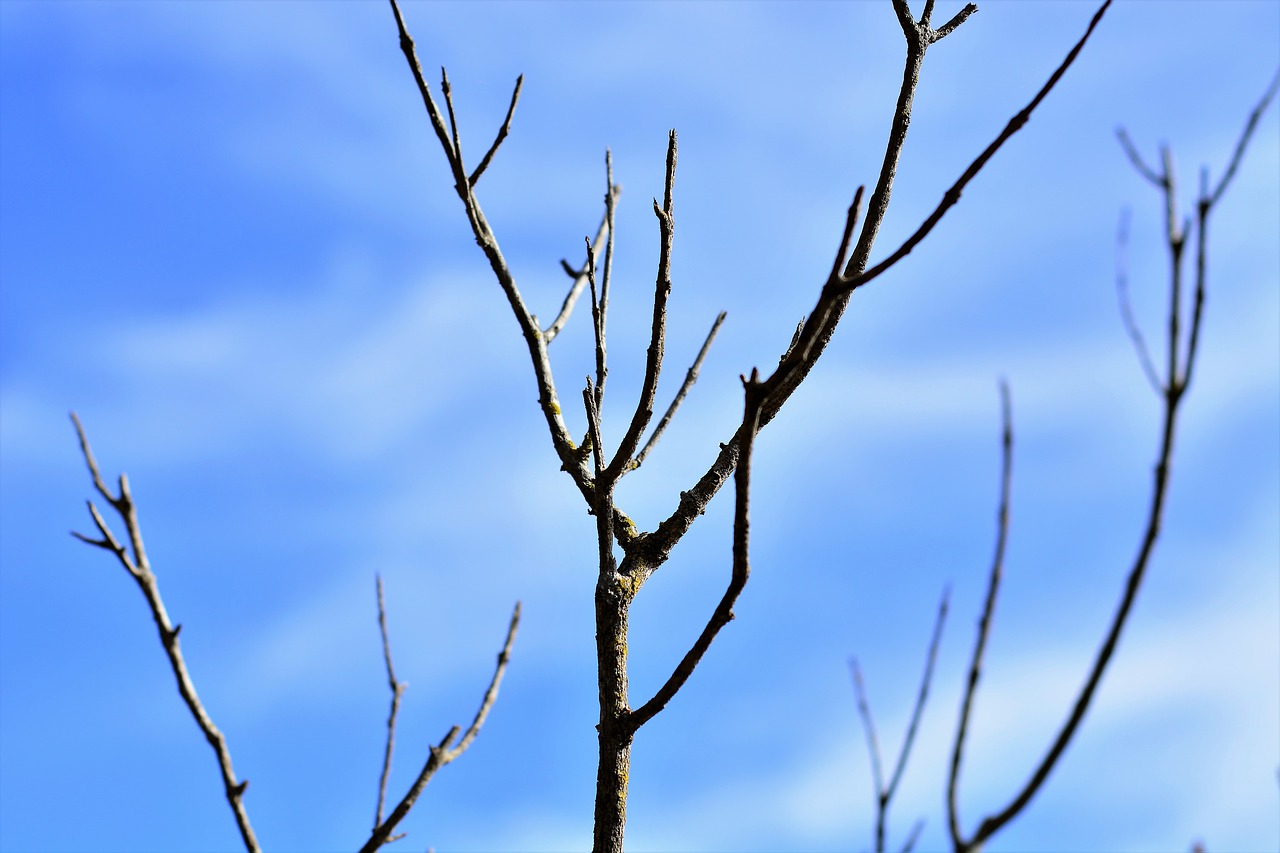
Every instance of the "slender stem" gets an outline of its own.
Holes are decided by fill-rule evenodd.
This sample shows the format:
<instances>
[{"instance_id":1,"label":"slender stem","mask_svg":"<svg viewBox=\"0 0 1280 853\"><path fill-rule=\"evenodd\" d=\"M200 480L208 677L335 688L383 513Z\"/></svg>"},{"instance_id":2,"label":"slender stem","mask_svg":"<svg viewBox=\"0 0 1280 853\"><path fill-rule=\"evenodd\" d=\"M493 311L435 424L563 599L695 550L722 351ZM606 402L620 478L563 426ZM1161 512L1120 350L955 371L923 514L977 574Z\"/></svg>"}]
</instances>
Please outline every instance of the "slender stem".
<instances>
[{"instance_id":1,"label":"slender stem","mask_svg":"<svg viewBox=\"0 0 1280 853\"><path fill-rule=\"evenodd\" d=\"M171 623L148 559L134 502L127 477L121 473L118 481L119 495L113 496L103 481L84 429L75 412L70 415L95 488L122 518L132 549L132 556L120 545L93 503L89 501L89 510L101 537L98 541L73 532L81 541L112 551L138 585L147 601L181 696L188 709L216 756L227 802L232 811L245 848L251 853L259 853L260 848L243 803L243 797L249 781L237 781L225 736L214 724L198 696L180 647L179 636L183 626Z\"/></svg>"},{"instance_id":2,"label":"slender stem","mask_svg":"<svg viewBox=\"0 0 1280 853\"><path fill-rule=\"evenodd\" d=\"M455 760L467 750L478 734L496 700L498 692L509 662L520 619L521 605L516 602L503 646L497 657L496 668L473 721L461 739L454 745L461 731L458 726L454 725L439 743L431 747L428 759L408 792L383 823L375 827L370 837L360 849L360 853L372 853L391 840L394 829L412 809L421 793L438 770Z\"/></svg>"},{"instance_id":3,"label":"slender stem","mask_svg":"<svg viewBox=\"0 0 1280 853\"><path fill-rule=\"evenodd\" d=\"M1121 318L1128 336L1133 345L1141 367L1149 383L1157 394L1163 394L1163 388L1150 355L1145 339L1134 317L1129 296L1127 260L1129 212L1126 207L1121 213L1117 234L1116 269L1116 289Z\"/></svg>"},{"instance_id":4,"label":"slender stem","mask_svg":"<svg viewBox=\"0 0 1280 853\"><path fill-rule=\"evenodd\" d=\"M579 297L588 284L587 263L581 268L575 270L566 261L561 260L561 266L573 281L556 317L543 333L544 341L549 345L559 333L567 322ZM608 207L602 218L596 234L591 243L591 253L598 255L604 250L606 237L610 231L609 225L610 221ZM613 190L613 199L615 204L621 193L621 187L615 186Z\"/></svg>"},{"instance_id":5,"label":"slender stem","mask_svg":"<svg viewBox=\"0 0 1280 853\"><path fill-rule=\"evenodd\" d=\"M376 575L376 588L379 626L383 649L389 689L391 693L391 702L387 725L387 737L384 752L383 765L379 781L375 819L372 825L375 829L382 823L386 792L394 750L396 725L400 701L406 685L397 679L394 671L387 625L384 592L381 576Z\"/></svg>"},{"instance_id":6,"label":"slender stem","mask_svg":"<svg viewBox=\"0 0 1280 853\"><path fill-rule=\"evenodd\" d=\"M671 253L674 229L673 191L677 159L677 136L675 130L670 130L666 160L664 199L660 208L655 198L653 206L660 227L660 252L656 279L650 344L647 353L645 373L641 390L631 422L609 467L606 477L615 482L627 469L652 416L665 347L666 314L667 302L672 288L671 273Z\"/></svg>"},{"instance_id":7,"label":"slender stem","mask_svg":"<svg viewBox=\"0 0 1280 853\"><path fill-rule=\"evenodd\" d=\"M1031 776L1004 809L983 819L971 839L963 839L959 832L955 803L955 787L969 705L977 677L976 669L981 652L976 653L955 748L948 797L951 834L956 851L975 851L1026 807L1052 772L1081 724L1116 649L1148 567L1158 538L1167 495L1178 411L1194 367L1203 316L1208 215L1235 170L1259 116L1277 92L1277 84L1274 80L1249 120L1237 145L1227 174L1213 195L1209 195L1207 174L1202 172L1198 217L1196 285L1190 328L1179 371L1181 292L1181 263L1188 225L1178 221L1172 156L1167 148L1162 151L1162 174L1158 175L1144 165L1130 143L1125 150L1139 172L1161 189L1165 201L1166 235L1171 257L1169 300L1168 377L1161 389L1165 404L1160 444L1153 476L1153 490L1144 533L1115 612L1091 668L1062 727ZM984 612L979 648L983 641L988 615Z\"/></svg>"},{"instance_id":8,"label":"slender stem","mask_svg":"<svg viewBox=\"0 0 1280 853\"><path fill-rule=\"evenodd\" d=\"M735 474L735 511L732 572L728 588L701 633L667 680L651 699L631 714L631 729L637 729L662 710L687 681L720 630L734 618L733 608L749 577L749 497L751 453L759 426L760 408L764 399L764 384L760 381L758 370L753 369L750 379L743 376L744 392L744 416L742 426L744 433L743 453Z\"/></svg>"},{"instance_id":9,"label":"slender stem","mask_svg":"<svg viewBox=\"0 0 1280 853\"><path fill-rule=\"evenodd\" d=\"M1001 578L1008 535L1010 497L1012 472L1013 432L1010 396L1007 384L1002 381L1000 386L1001 398L1002 426L1001 480L995 552L989 577L988 591L980 620L976 644L970 667L950 765L947 794L948 827L956 851L967 848L960 832L957 800L959 775L972 707L980 677L985 648L988 640Z\"/></svg>"},{"instance_id":10,"label":"slender stem","mask_svg":"<svg viewBox=\"0 0 1280 853\"><path fill-rule=\"evenodd\" d=\"M653 433L642 449L636 456L631 467L636 468L640 467L658 441L673 418L676 412L698 378L701 367L720 328L727 316L726 312L720 312L715 320L681 386L668 408L654 429Z\"/></svg>"}]
</instances>

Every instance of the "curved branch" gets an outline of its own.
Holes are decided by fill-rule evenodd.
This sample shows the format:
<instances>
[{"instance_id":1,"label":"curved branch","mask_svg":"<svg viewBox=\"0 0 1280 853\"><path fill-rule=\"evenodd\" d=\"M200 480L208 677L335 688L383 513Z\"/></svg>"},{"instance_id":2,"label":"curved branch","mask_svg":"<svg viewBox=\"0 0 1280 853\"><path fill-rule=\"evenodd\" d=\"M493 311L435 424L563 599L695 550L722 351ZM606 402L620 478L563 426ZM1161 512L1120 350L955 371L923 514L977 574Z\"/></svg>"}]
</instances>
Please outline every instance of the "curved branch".
<instances>
[{"instance_id":1,"label":"curved branch","mask_svg":"<svg viewBox=\"0 0 1280 853\"><path fill-rule=\"evenodd\" d=\"M965 842L960 835L957 801L958 779L972 705L976 692L1002 574L1008 534L1012 466L1013 432L1010 396L1007 384L1003 380L1000 385L1002 420L1002 453L1000 497L997 522L997 537L986 599L980 620L977 639L966 686L951 760L947 794L948 825L955 850L968 849L969 842Z\"/></svg>"},{"instance_id":2,"label":"curved branch","mask_svg":"<svg viewBox=\"0 0 1280 853\"><path fill-rule=\"evenodd\" d=\"M633 733L663 709L688 680L720 630L734 618L733 608L749 577L749 502L751 455L759 423L759 415L764 396L758 370L753 369L750 378L742 377L744 387L743 454L735 474L735 505L732 573L728 587L700 635L669 677L652 698L626 716L628 730Z\"/></svg>"},{"instance_id":3,"label":"curved branch","mask_svg":"<svg viewBox=\"0 0 1280 853\"><path fill-rule=\"evenodd\" d=\"M575 270L566 261L561 260L561 266L573 281L560 310L550 326L542 333L546 344L550 344L567 323L579 297L588 284L587 267L585 262L581 269ZM610 230L608 204L596 234L591 243L591 252L597 255L604 251L605 241ZM621 192L621 187L615 185L613 189L613 200L615 204Z\"/></svg>"}]
</instances>

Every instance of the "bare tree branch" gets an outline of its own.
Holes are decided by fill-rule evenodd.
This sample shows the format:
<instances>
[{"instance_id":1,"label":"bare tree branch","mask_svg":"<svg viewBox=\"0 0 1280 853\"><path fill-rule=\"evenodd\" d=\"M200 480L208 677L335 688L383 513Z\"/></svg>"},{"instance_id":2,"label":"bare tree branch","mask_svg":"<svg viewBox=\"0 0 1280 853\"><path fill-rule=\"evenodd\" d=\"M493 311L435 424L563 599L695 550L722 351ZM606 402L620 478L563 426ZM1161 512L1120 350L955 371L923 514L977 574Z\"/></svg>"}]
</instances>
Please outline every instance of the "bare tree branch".
<instances>
[{"instance_id":1,"label":"bare tree branch","mask_svg":"<svg viewBox=\"0 0 1280 853\"><path fill-rule=\"evenodd\" d=\"M958 193L1006 140L1023 125L1076 58L1112 1L1106 0L1090 21L1085 33L1034 98L971 165L946 195L937 209L898 252L872 270L866 270L867 260L884 216L910 118L923 52L930 42L927 36L914 30L907 37L907 55L902 86L879 179L870 201L857 244L846 266L841 280L825 287L798 340L789 348L792 353L766 382L770 389L760 412L760 427L767 425L808 374L827 346L854 288L864 285L915 246L959 197ZM627 553L639 570L650 574L665 562L672 549L727 480L738 460L742 429L723 444L717 458L693 487L681 493L677 507L653 532L639 537Z\"/></svg>"},{"instance_id":2,"label":"bare tree branch","mask_svg":"<svg viewBox=\"0 0 1280 853\"><path fill-rule=\"evenodd\" d=\"M633 461L631 469L639 467L659 440L698 377L701 366L727 314L722 311L716 318L693 363L687 372L685 379L670 405L656 426L648 441Z\"/></svg>"},{"instance_id":3,"label":"bare tree branch","mask_svg":"<svg viewBox=\"0 0 1280 853\"><path fill-rule=\"evenodd\" d=\"M1236 173L1248 143L1262 115L1280 90L1280 71L1278 71L1262 98L1252 111L1234 150L1231 160L1221 179L1211 196L1208 191L1209 181L1207 168L1202 169L1200 196L1197 206L1198 227L1197 234L1196 285L1191 329L1189 337L1184 372L1179 382L1183 390L1189 384L1197 352L1206 285L1208 217L1212 209L1220 199Z\"/></svg>"},{"instance_id":4,"label":"bare tree branch","mask_svg":"<svg viewBox=\"0 0 1280 853\"><path fill-rule=\"evenodd\" d=\"M440 142L455 178L455 188L464 205L473 233L510 305L526 342L539 391L539 401L554 447L564 469L571 477L588 503L594 502L594 485L585 465L585 456L579 452L565 424L555 387L546 347L547 341L527 307L469 182L461 166L462 161L423 75L414 42L408 31L396 0L390 0L400 39L400 44Z\"/></svg>"},{"instance_id":5,"label":"bare tree branch","mask_svg":"<svg viewBox=\"0 0 1280 853\"><path fill-rule=\"evenodd\" d=\"M1249 141L1263 113L1280 90L1280 70L1278 70L1264 94L1248 118L1244 129L1238 141L1228 166L1214 191L1208 199L1210 206L1217 203L1234 177Z\"/></svg>"},{"instance_id":6,"label":"bare tree branch","mask_svg":"<svg viewBox=\"0 0 1280 853\"><path fill-rule=\"evenodd\" d=\"M1146 179L1158 187L1164 187L1165 179L1146 164L1123 127L1118 127L1116 131L1117 137L1125 153L1136 170Z\"/></svg>"},{"instance_id":7,"label":"bare tree branch","mask_svg":"<svg viewBox=\"0 0 1280 853\"><path fill-rule=\"evenodd\" d=\"M1116 271L1116 288L1122 321L1134 348L1146 378L1158 395L1163 395L1164 391L1163 384L1157 374L1143 335L1134 317L1129 296L1127 269L1127 258L1129 219L1129 211L1126 207L1121 212L1117 234Z\"/></svg>"},{"instance_id":8,"label":"bare tree branch","mask_svg":"<svg viewBox=\"0 0 1280 853\"><path fill-rule=\"evenodd\" d=\"M438 744L430 747L430 755L418 777L404 797L384 822L376 827L368 840L361 849L360 853L372 853L391 840L394 829L413 807L422 791L437 771L459 757L473 742L495 702L500 685L508 665L520 618L521 607L518 601L514 608L503 647L498 655L496 668L473 722L456 746L453 745L461 729L455 725Z\"/></svg>"},{"instance_id":9,"label":"bare tree branch","mask_svg":"<svg viewBox=\"0 0 1280 853\"><path fill-rule=\"evenodd\" d=\"M451 96L451 89L446 70L442 65L441 70L441 88L445 99L452 141L456 171L460 174L465 174L462 155L460 139L455 112ZM459 192L469 192L474 183L467 178L465 189L459 187Z\"/></svg>"},{"instance_id":10,"label":"bare tree branch","mask_svg":"<svg viewBox=\"0 0 1280 853\"><path fill-rule=\"evenodd\" d=\"M735 505L732 573L728 588L699 636L673 672L652 698L631 713L627 719L629 729L634 732L663 709L687 681L722 627L734 618L733 608L749 577L749 499L751 454L758 425L760 409L764 397L758 371L753 368L750 378L742 377L744 388L743 453L735 474Z\"/></svg>"},{"instance_id":11,"label":"bare tree branch","mask_svg":"<svg viewBox=\"0 0 1280 853\"><path fill-rule=\"evenodd\" d=\"M968 848L960 833L957 803L958 779L973 701L975 697L1003 570L1003 564L1008 535L1010 498L1012 471L1013 431L1009 386L1002 380L1000 385L1002 422L1002 448L1001 481L995 552L989 578L988 590L979 626L976 644L970 668L954 745L948 783L947 798L948 824L954 847L958 851Z\"/></svg>"},{"instance_id":12,"label":"bare tree branch","mask_svg":"<svg viewBox=\"0 0 1280 853\"><path fill-rule=\"evenodd\" d=\"M891 780L888 785L884 784L881 765L881 756L872 713L867 698L866 691L856 657L850 659L850 664L858 710L863 723L870 757L877 804L876 851L881 853L885 850L888 810L904 771L913 744L930 686L948 606L949 590L944 590L930 645L918 695ZM914 843L914 837L921 827L919 822L905 845L908 850Z\"/></svg>"},{"instance_id":13,"label":"bare tree branch","mask_svg":"<svg viewBox=\"0 0 1280 853\"><path fill-rule=\"evenodd\" d=\"M181 696L205 738L215 753L224 787L224 794L232 811L245 848L251 853L259 853L260 848L243 804L243 796L249 781L237 781L225 737L214 724L199 698L183 657L179 642L182 626L171 623L149 563L127 477L120 474L118 496L112 495L101 478L98 466L79 418L74 412L70 415L95 488L120 516L131 544L132 558L117 541L93 503L89 501L89 510L103 540L93 540L78 534L72 534L82 541L111 551L138 584L147 601L172 670Z\"/></svg>"},{"instance_id":14,"label":"bare tree branch","mask_svg":"<svg viewBox=\"0 0 1280 853\"><path fill-rule=\"evenodd\" d=\"M612 262L616 229L615 220L612 161L610 150L606 148L606 192L605 196L607 233L598 307L599 317L599 350L600 358L596 391L597 399L597 411L602 413L607 372L607 364L605 360L605 338L612 271Z\"/></svg>"},{"instance_id":15,"label":"bare tree branch","mask_svg":"<svg viewBox=\"0 0 1280 853\"><path fill-rule=\"evenodd\" d=\"M925 821L922 817L915 822L902 848L902 853L910 853L914 848L925 825Z\"/></svg>"},{"instance_id":16,"label":"bare tree branch","mask_svg":"<svg viewBox=\"0 0 1280 853\"><path fill-rule=\"evenodd\" d=\"M468 179L469 184L473 189L479 178L487 168L501 144L508 135L523 83L523 74L517 77L507 114L491 146Z\"/></svg>"},{"instance_id":17,"label":"bare tree branch","mask_svg":"<svg viewBox=\"0 0 1280 853\"><path fill-rule=\"evenodd\" d=\"M583 393L584 402L588 423L588 439L590 443L595 466L595 476L598 482L601 478L606 464L603 454L603 442L599 414L596 402L597 398L590 375Z\"/></svg>"},{"instance_id":18,"label":"bare tree branch","mask_svg":"<svg viewBox=\"0 0 1280 853\"><path fill-rule=\"evenodd\" d=\"M607 366L605 318L605 305L597 289L595 270L596 266L595 257L591 245L587 241L587 252L588 258L586 267L590 289L593 327L594 350L596 369L596 382L593 390L594 404L598 419L603 400L603 387L607 374Z\"/></svg>"},{"instance_id":19,"label":"bare tree branch","mask_svg":"<svg viewBox=\"0 0 1280 853\"><path fill-rule=\"evenodd\" d=\"M375 831L382 822L386 791L394 749L395 730L401 696L408 685L397 680L394 670L387 626L384 594L381 576L377 574L376 581L378 619L391 698L391 702L387 725L387 735L382 769L378 789L377 803L373 825Z\"/></svg>"},{"instance_id":20,"label":"bare tree branch","mask_svg":"<svg viewBox=\"0 0 1280 853\"><path fill-rule=\"evenodd\" d=\"M1178 407L1185 394L1195 361L1204 305L1208 215L1220 194L1209 195L1207 174L1203 173L1198 211L1199 223L1196 292L1181 374L1178 369L1181 341L1179 323L1181 307L1181 259L1188 226L1179 222L1176 205L1176 188L1171 151L1166 147L1162 149L1163 174L1156 183L1164 196L1166 212L1166 236L1172 261L1169 295L1168 380L1162 387L1165 409L1148 518L1141 543L1110 625L1086 679L1061 729L1032 775L1004 809L983 819L971 839L965 840L960 836L955 805L955 790L965 725L974 688L998 572L993 571L992 591L984 617L954 752L948 800L952 838L957 851L976 850L1025 808L1063 755L1084 717L1112 657L1143 580L1159 534L1167 494ZM1277 86L1274 82L1250 118L1236 148L1228 174L1236 168L1260 113L1275 94ZM1130 158L1144 178L1151 179L1132 152Z\"/></svg>"},{"instance_id":21,"label":"bare tree branch","mask_svg":"<svg viewBox=\"0 0 1280 853\"><path fill-rule=\"evenodd\" d=\"M548 345L556 337L567 322L578 299L588 282L586 262L581 269L575 270L562 258L561 266L573 281L572 285L563 302L561 309L554 321L543 333L545 341ZM598 256L604 249L606 236L609 232L610 217L607 203L606 210L596 234L591 243L591 251ZM613 200L615 204L621 192L621 187L616 185L613 189Z\"/></svg>"},{"instance_id":22,"label":"bare tree branch","mask_svg":"<svg viewBox=\"0 0 1280 853\"><path fill-rule=\"evenodd\" d=\"M665 345L666 307L672 286L670 267L674 225L673 196L674 181L677 158L677 136L675 130L670 130L669 135L663 205L660 209L655 198L653 205L660 229L660 254L656 281L650 344L647 353L645 374L641 391L631 422L616 453L610 462L605 476L613 483L626 471L640 440L652 416Z\"/></svg>"},{"instance_id":23,"label":"bare tree branch","mask_svg":"<svg viewBox=\"0 0 1280 853\"><path fill-rule=\"evenodd\" d=\"M1093 17L1085 33L1027 106L1012 118L997 138L980 154L946 193L936 209L902 245L887 258L866 271L859 273L853 268L846 271L847 287L851 290L866 284L887 270L912 251L937 224L949 209L957 203L965 186L974 178L1003 144L1025 125L1033 112L1056 85L1079 54L1112 1L1106 0Z\"/></svg>"}]
</instances>

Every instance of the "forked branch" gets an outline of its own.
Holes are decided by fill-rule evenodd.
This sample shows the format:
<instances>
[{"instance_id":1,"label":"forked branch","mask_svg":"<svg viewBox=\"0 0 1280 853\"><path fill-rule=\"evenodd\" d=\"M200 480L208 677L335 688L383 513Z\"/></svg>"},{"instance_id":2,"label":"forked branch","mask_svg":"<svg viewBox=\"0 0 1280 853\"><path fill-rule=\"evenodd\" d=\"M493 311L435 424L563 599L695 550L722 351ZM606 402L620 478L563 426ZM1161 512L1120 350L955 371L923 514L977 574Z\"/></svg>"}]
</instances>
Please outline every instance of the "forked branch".
<instances>
[{"instance_id":1,"label":"forked branch","mask_svg":"<svg viewBox=\"0 0 1280 853\"><path fill-rule=\"evenodd\" d=\"M1010 120L1004 129L970 165L955 183L947 190L938 206L903 244L888 257L871 268L861 272L852 267L846 270L847 281L844 286L851 290L866 284L890 268L914 249L940 221L949 209L959 201L962 191L1004 144L1027 123L1034 111L1056 85L1079 54L1113 0L1105 0L1091 20L1084 34L1029 103Z\"/></svg>"},{"instance_id":2,"label":"forked branch","mask_svg":"<svg viewBox=\"0 0 1280 853\"><path fill-rule=\"evenodd\" d=\"M588 283L588 265L591 254L598 255L604 250L606 238L611 232L611 206L607 201L606 209L596 233L590 244L588 259L580 269L574 269L563 258L560 262L562 268L572 280L571 286L556 317L543 333L544 338L547 344L554 340L567 322L578 299ZM621 187L614 184L611 195L614 206L621 193Z\"/></svg>"},{"instance_id":3,"label":"forked branch","mask_svg":"<svg viewBox=\"0 0 1280 853\"><path fill-rule=\"evenodd\" d=\"M927 655L926 664L918 694L891 779L886 785L883 778L880 750L873 717L867 697L865 687L856 657L851 658L850 665L858 709L866 736L877 803L876 853L884 853L889 807L905 770L931 684L939 646L948 608L949 590L944 590ZM909 852L922 826L922 821L917 821L903 849Z\"/></svg>"},{"instance_id":4,"label":"forked branch","mask_svg":"<svg viewBox=\"0 0 1280 853\"><path fill-rule=\"evenodd\" d=\"M115 510L124 524L133 554L121 546L92 501L88 501L88 507L101 538L96 540L73 531L72 535L84 542L111 551L138 585L147 601L182 698L216 756L227 802L232 811L244 845L250 853L259 853L260 848L243 803L243 797L249 781L237 781L225 737L214 724L198 696L180 648L179 637L182 626L171 623L148 559L127 477L122 473L118 481L119 495L113 495L104 483L84 429L75 412L70 415L95 489Z\"/></svg>"},{"instance_id":5,"label":"forked branch","mask_svg":"<svg viewBox=\"0 0 1280 853\"><path fill-rule=\"evenodd\" d=\"M1063 725L1029 779L1003 810L984 818L971 838L962 837L957 814L956 789L964 738L999 579L1006 520L1004 509L1006 492L1002 489L1001 527L987 604L984 610L955 742L948 794L949 826L956 851L975 851L1028 805L1062 756L1085 715L1112 658L1150 562L1159 533L1167 493L1178 409L1190 382L1196 358L1205 297L1209 214L1234 174L1259 117L1277 93L1279 74L1250 116L1219 186L1211 194L1207 172L1202 173L1200 197L1197 207L1197 252L1193 309L1185 343L1180 332L1182 261L1188 226L1178 216L1171 152L1162 148L1162 170L1158 173L1146 166L1126 136L1121 134L1122 145L1138 171L1162 191L1165 209L1166 237L1171 258L1167 351L1168 375L1158 389L1164 403L1163 424L1146 527L1117 608L1090 670Z\"/></svg>"},{"instance_id":6,"label":"forked branch","mask_svg":"<svg viewBox=\"0 0 1280 853\"><path fill-rule=\"evenodd\" d=\"M630 731L634 732L662 710L688 680L720 630L734 618L733 608L749 577L749 501L751 466L751 454L758 429L759 415L764 396L758 370L753 368L750 378L742 377L744 388L743 453L735 474L735 504L732 572L728 587L700 635L669 677L652 698L630 713L627 720Z\"/></svg>"},{"instance_id":7,"label":"forked branch","mask_svg":"<svg viewBox=\"0 0 1280 853\"><path fill-rule=\"evenodd\" d=\"M606 476L613 483L627 470L641 438L652 417L665 346L666 308L672 287L670 267L674 228L673 192L677 157L677 136L675 130L670 130L666 161L663 205L659 207L656 198L652 204L659 223L660 235L660 249L655 288L650 344L647 352L645 373L639 398L629 426L609 466Z\"/></svg>"},{"instance_id":8,"label":"forked branch","mask_svg":"<svg viewBox=\"0 0 1280 853\"><path fill-rule=\"evenodd\" d=\"M1116 279L1116 288L1121 318L1147 380L1157 394L1163 394L1163 384L1157 373L1144 337L1134 316L1129 295L1127 259L1129 224L1129 211L1126 207L1121 213L1117 234Z\"/></svg>"},{"instance_id":9,"label":"forked branch","mask_svg":"<svg viewBox=\"0 0 1280 853\"><path fill-rule=\"evenodd\" d=\"M902 84L883 164L856 244L838 281L828 281L798 338L788 347L789 353L766 383L770 387L760 413L760 427L767 425L804 380L825 349L848 302L852 290L869 282L910 252L956 203L962 190L1015 132L1022 127L1074 62L1112 1L1105 0L1092 18L1085 32L1028 105L1019 111L990 145L978 156L946 194L936 210L895 253L869 271L866 265L887 207L907 131L924 48L936 40L915 26L903 28L907 36L907 57ZM651 534L646 535L635 559L651 572L665 561L676 544L728 478L738 460L743 434L740 430L722 446L717 458L692 488L682 492L678 506ZM951 32L965 19L959 15L936 33ZM901 20L905 0L894 0Z\"/></svg>"},{"instance_id":10,"label":"forked branch","mask_svg":"<svg viewBox=\"0 0 1280 853\"><path fill-rule=\"evenodd\" d=\"M547 352L547 340L526 305L475 194L473 184L464 172L458 138L445 125L443 116L432 95L423 73L414 42L407 29L397 0L390 0L399 35L400 45L455 180L455 188L463 204L471 229L511 307L527 346L539 391L539 402L555 449L564 470L569 474L589 504L594 501L594 487L582 456L569 433L563 418ZM446 101L451 117L450 127L457 127L452 117L451 96L446 90ZM513 106L507 111L509 121L516 99L513 94ZM496 151L499 138L491 149Z\"/></svg>"},{"instance_id":11,"label":"forked branch","mask_svg":"<svg viewBox=\"0 0 1280 853\"><path fill-rule=\"evenodd\" d=\"M461 740L457 741L461 729L454 725L439 743L430 747L430 755L414 783L404 797L384 822L375 827L370 837L361 849L361 853L372 853L391 840L394 829L413 807L422 791L438 770L455 760L471 745L484 723L495 701L509 661L520 618L521 607L518 601L514 608L503 647L497 657L496 669L474 718Z\"/></svg>"}]
</instances>

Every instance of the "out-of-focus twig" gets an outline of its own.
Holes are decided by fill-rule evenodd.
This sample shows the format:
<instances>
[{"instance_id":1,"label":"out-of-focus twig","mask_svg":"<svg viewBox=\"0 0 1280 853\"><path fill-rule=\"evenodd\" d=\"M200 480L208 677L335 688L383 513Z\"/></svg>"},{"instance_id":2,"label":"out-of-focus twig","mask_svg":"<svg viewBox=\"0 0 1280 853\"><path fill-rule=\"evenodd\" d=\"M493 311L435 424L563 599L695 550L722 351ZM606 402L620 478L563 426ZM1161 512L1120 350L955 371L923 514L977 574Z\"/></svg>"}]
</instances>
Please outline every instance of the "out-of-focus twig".
<instances>
[{"instance_id":1,"label":"out-of-focus twig","mask_svg":"<svg viewBox=\"0 0 1280 853\"><path fill-rule=\"evenodd\" d=\"M903 774L913 745L930 687L947 612L949 599L949 588L943 594L928 651L925 668L916 700L891 780L886 786L883 779L880 749L865 686L856 657L850 659L850 665L857 705L867 740L877 804L876 852L884 853L887 828L888 810ZM918 820L903 849L910 850L922 826L922 822Z\"/></svg>"},{"instance_id":2,"label":"out-of-focus twig","mask_svg":"<svg viewBox=\"0 0 1280 853\"><path fill-rule=\"evenodd\" d=\"M376 588L379 625L391 699L383 764L379 782L376 811L373 825L375 829L382 823L387 785L394 751L395 731L401 697L407 685L396 678L392 660L387 624L383 584L380 574L376 578ZM392 837L387 840L396 840Z\"/></svg>"}]
</instances>

